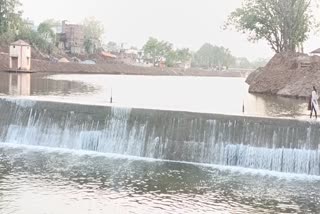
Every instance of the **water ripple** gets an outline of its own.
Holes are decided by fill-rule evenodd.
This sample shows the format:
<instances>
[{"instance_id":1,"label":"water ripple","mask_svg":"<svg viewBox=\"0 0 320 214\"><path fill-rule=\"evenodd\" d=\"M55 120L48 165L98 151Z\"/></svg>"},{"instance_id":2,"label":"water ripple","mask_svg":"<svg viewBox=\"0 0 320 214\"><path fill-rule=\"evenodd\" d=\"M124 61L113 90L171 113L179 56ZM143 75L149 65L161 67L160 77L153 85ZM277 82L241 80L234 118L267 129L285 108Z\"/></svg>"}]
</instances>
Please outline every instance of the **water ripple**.
<instances>
[{"instance_id":1,"label":"water ripple","mask_svg":"<svg viewBox=\"0 0 320 214\"><path fill-rule=\"evenodd\" d=\"M85 214L119 213L141 214L160 213L175 214L206 213L316 213L320 208L320 180L299 180L279 178L269 175L262 175L230 172L196 165L170 162L133 160L90 155L77 155L73 153L53 151L48 152L27 150L20 148L0 148L0 214L23 214L27 213L38 214L46 213L51 214L70 213Z\"/></svg>"}]
</instances>

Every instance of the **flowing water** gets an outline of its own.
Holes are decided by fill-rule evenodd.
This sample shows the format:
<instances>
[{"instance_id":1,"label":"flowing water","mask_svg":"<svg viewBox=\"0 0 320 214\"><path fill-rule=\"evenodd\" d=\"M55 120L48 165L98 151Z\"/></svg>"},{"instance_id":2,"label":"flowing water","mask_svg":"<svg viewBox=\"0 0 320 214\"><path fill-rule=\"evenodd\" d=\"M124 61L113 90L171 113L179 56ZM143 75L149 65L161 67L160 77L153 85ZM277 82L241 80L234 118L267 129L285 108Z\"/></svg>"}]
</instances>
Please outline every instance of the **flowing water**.
<instances>
[{"instance_id":1,"label":"flowing water","mask_svg":"<svg viewBox=\"0 0 320 214\"><path fill-rule=\"evenodd\" d=\"M312 177L302 177L290 175L274 175L263 172L251 172L244 169L221 168L181 163L139 159L96 153L82 153L65 150L56 150L36 147L34 148L15 146L10 147L0 146L0 213L7 214L11 213L20 214L41 214L45 213L52 214L70 213L85 214L103 214L107 213L128 214L170 213L174 214L205 213L250 213L254 214L263 213L317 213L320 209L320 180Z\"/></svg>"},{"instance_id":2,"label":"flowing water","mask_svg":"<svg viewBox=\"0 0 320 214\"><path fill-rule=\"evenodd\" d=\"M256 115L306 118L305 101L291 99L249 95L246 91L248 87L241 78L148 77L92 75L57 75L53 76L2 74L0 89L2 96L0 103L0 214L12 214L109 213L139 214L152 213L320 213L320 124L312 121L244 116L242 110L244 103L245 115ZM113 103L109 103L112 94Z\"/></svg>"},{"instance_id":3,"label":"flowing water","mask_svg":"<svg viewBox=\"0 0 320 214\"><path fill-rule=\"evenodd\" d=\"M235 166L284 172L320 175L320 151L319 146L320 124L297 120L236 116L157 110L137 109L47 102L41 101L20 100L0 99L0 141L8 143L16 143L24 145L35 145L52 147L94 151L160 159Z\"/></svg>"}]
</instances>

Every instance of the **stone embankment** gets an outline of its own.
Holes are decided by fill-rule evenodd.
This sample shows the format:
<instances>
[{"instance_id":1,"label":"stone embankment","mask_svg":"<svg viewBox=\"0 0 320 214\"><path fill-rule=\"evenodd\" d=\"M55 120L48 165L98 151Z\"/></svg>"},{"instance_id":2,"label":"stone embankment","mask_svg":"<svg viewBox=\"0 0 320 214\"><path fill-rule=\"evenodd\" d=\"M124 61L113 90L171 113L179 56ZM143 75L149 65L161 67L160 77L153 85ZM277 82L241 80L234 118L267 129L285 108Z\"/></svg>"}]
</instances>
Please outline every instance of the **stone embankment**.
<instances>
[{"instance_id":1,"label":"stone embankment","mask_svg":"<svg viewBox=\"0 0 320 214\"><path fill-rule=\"evenodd\" d=\"M291 97L306 97L310 96L312 90L312 86L314 86L320 90L320 56L310 56L305 54L297 53L285 53L283 54L276 54L269 62L266 66L250 74L247 79L246 82L250 85L249 90L250 93L259 93L268 94Z\"/></svg>"}]
</instances>

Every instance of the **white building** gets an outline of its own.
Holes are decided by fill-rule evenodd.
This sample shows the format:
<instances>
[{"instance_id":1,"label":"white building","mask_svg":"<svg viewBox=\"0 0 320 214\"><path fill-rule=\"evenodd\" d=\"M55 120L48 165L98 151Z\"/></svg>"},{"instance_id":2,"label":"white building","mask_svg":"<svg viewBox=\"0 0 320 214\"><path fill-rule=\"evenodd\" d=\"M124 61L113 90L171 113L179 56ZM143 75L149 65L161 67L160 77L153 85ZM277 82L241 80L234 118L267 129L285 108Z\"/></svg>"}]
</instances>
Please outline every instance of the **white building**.
<instances>
[{"instance_id":1,"label":"white building","mask_svg":"<svg viewBox=\"0 0 320 214\"><path fill-rule=\"evenodd\" d=\"M10 45L10 61L9 68L13 70L17 70L30 71L31 65L31 46L27 43L21 40L18 40Z\"/></svg>"}]
</instances>

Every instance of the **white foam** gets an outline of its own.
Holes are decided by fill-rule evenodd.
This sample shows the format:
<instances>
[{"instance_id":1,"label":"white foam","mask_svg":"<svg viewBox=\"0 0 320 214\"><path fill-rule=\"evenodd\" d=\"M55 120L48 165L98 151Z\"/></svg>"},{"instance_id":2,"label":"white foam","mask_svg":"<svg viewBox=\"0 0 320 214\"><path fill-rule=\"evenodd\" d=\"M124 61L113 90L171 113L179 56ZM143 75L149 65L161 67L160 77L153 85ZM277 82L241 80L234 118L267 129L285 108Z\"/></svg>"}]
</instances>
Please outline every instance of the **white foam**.
<instances>
[{"instance_id":1,"label":"white foam","mask_svg":"<svg viewBox=\"0 0 320 214\"><path fill-rule=\"evenodd\" d=\"M4 98L0 98L6 101L11 102L17 105L17 106L24 107L29 107L29 108L34 106L37 102L36 100L28 99L21 99L21 97L2 97Z\"/></svg>"},{"instance_id":2,"label":"white foam","mask_svg":"<svg viewBox=\"0 0 320 214\"><path fill-rule=\"evenodd\" d=\"M91 151L80 150L76 150L60 148L55 148L40 146L25 145L9 143L0 143L0 148L9 149L23 149L27 151L37 151L50 154L54 153L65 154L70 154L80 156L86 156L88 155L92 157L104 157L114 159L119 159L136 161L155 162L162 162L177 163L204 167L210 169L217 169L221 171L224 171L232 173L238 173L243 175L265 177L275 177L279 179L292 180L317 181L320 181L320 176L309 175L303 174L298 174L278 172L266 170L254 169L247 168L235 166L226 166L211 164L196 163L183 161L176 161L156 159L152 158L148 158L132 156L118 154L108 153L103 153Z\"/></svg>"}]
</instances>

